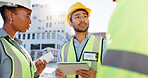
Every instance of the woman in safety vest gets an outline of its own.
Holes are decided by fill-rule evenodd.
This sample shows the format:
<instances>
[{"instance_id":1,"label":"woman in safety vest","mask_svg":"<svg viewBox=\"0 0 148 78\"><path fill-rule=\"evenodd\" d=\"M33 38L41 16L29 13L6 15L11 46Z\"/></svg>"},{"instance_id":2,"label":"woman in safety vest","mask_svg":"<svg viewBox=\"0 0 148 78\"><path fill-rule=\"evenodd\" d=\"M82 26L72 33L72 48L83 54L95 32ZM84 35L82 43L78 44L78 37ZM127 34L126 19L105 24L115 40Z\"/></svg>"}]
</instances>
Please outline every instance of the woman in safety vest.
<instances>
[{"instance_id":1,"label":"woman in safety vest","mask_svg":"<svg viewBox=\"0 0 148 78\"><path fill-rule=\"evenodd\" d=\"M0 0L0 10L2 17L4 21L4 23L3 28L0 28L0 78L31 78L38 77L41 73L47 64L45 60L44 59L44 63L40 60L36 61L35 64L37 68L37 70L34 75L34 68L32 62L32 60L29 54L28 53L21 45L22 42L18 39L14 37L17 31L18 32L25 32L29 29L31 22L31 21L30 17L32 12L31 5L31 0Z\"/></svg>"}]
</instances>

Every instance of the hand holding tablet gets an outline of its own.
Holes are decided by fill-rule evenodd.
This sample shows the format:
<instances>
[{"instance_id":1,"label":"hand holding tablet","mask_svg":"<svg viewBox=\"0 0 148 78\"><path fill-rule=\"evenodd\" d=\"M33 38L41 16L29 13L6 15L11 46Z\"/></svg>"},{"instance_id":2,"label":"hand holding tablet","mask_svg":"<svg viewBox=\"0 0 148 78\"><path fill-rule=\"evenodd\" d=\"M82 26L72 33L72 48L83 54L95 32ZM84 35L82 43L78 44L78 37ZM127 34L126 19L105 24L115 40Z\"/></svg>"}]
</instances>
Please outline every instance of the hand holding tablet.
<instances>
[{"instance_id":1,"label":"hand holding tablet","mask_svg":"<svg viewBox=\"0 0 148 78\"><path fill-rule=\"evenodd\" d=\"M56 64L58 65L56 66L58 66L61 71L62 69L62 72L66 75L74 75L75 74L75 70L83 69L84 70L89 70L89 67L87 63L85 62L60 62Z\"/></svg>"}]
</instances>

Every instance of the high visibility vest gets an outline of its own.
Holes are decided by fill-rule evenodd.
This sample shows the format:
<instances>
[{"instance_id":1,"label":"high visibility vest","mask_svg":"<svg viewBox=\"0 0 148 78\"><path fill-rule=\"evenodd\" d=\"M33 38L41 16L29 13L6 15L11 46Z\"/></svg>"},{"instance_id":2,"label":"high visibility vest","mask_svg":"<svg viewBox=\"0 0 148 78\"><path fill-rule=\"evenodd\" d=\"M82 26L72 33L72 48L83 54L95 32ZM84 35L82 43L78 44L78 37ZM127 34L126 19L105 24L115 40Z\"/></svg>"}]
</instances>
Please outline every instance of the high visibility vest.
<instances>
[{"instance_id":1,"label":"high visibility vest","mask_svg":"<svg viewBox=\"0 0 148 78\"><path fill-rule=\"evenodd\" d=\"M11 74L10 78L34 78L34 70L31 57L30 56L26 50L22 47L20 47L25 54L29 57L30 63L29 63L24 55L16 48L11 44L4 38L0 38L0 42L1 41L4 48L4 50L7 56L10 57L11 61L12 59L12 64L11 69L12 67Z\"/></svg>"},{"instance_id":2,"label":"high visibility vest","mask_svg":"<svg viewBox=\"0 0 148 78\"><path fill-rule=\"evenodd\" d=\"M107 50L108 48L107 54L104 59L103 64L100 69L99 72L99 74L100 78L148 78L148 0L118 0L117 3L118 3L116 8L112 16L110 21L108 30L107 35Z\"/></svg>"},{"instance_id":3,"label":"high visibility vest","mask_svg":"<svg viewBox=\"0 0 148 78\"><path fill-rule=\"evenodd\" d=\"M86 62L88 63L89 67L92 67L96 72L97 70L100 66L101 64L102 47L103 43L102 45L103 38L99 38L92 35L85 45L85 46L80 56L80 58L78 61L76 54L74 46L73 40L72 40L68 42L63 46L61 50L61 54L62 62ZM91 61L87 60L89 61L84 61L83 59L83 55L85 51L86 52L96 53L97 55L96 61ZM77 76L75 75L66 75L66 78L77 78L81 78L80 76L78 77L78 74Z\"/></svg>"}]
</instances>

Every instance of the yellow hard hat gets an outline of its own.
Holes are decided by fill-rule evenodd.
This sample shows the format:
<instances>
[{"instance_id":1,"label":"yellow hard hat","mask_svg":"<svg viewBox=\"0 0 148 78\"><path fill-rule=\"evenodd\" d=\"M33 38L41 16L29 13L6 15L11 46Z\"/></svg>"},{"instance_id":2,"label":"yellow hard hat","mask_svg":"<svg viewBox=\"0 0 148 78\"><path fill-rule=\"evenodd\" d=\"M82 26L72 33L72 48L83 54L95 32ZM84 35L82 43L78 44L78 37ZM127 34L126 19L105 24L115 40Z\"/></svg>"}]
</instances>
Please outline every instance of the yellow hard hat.
<instances>
[{"instance_id":1,"label":"yellow hard hat","mask_svg":"<svg viewBox=\"0 0 148 78\"><path fill-rule=\"evenodd\" d=\"M74 11L78 9L83 9L87 11L88 13L88 18L90 15L91 9L85 7L82 3L78 2L75 4L74 4L70 7L66 16L66 22L69 23L70 14Z\"/></svg>"}]
</instances>

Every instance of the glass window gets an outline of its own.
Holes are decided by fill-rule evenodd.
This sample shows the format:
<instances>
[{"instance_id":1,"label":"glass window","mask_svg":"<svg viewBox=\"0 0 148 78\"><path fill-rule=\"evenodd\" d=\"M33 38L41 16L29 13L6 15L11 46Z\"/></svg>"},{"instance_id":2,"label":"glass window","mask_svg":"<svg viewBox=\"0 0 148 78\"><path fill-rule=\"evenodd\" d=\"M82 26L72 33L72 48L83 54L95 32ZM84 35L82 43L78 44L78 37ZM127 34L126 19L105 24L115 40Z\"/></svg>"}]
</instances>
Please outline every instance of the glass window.
<instances>
[{"instance_id":1,"label":"glass window","mask_svg":"<svg viewBox=\"0 0 148 78\"><path fill-rule=\"evenodd\" d=\"M52 39L55 39L56 35L55 33L52 33Z\"/></svg>"},{"instance_id":2,"label":"glass window","mask_svg":"<svg viewBox=\"0 0 148 78\"><path fill-rule=\"evenodd\" d=\"M49 32L52 32L50 29Z\"/></svg>"},{"instance_id":3,"label":"glass window","mask_svg":"<svg viewBox=\"0 0 148 78\"><path fill-rule=\"evenodd\" d=\"M26 44L24 44L24 48L26 48Z\"/></svg>"},{"instance_id":4,"label":"glass window","mask_svg":"<svg viewBox=\"0 0 148 78\"><path fill-rule=\"evenodd\" d=\"M46 27L48 27L48 23L46 23Z\"/></svg>"},{"instance_id":5,"label":"glass window","mask_svg":"<svg viewBox=\"0 0 148 78\"><path fill-rule=\"evenodd\" d=\"M62 30L62 33L64 33L64 30Z\"/></svg>"},{"instance_id":6,"label":"glass window","mask_svg":"<svg viewBox=\"0 0 148 78\"><path fill-rule=\"evenodd\" d=\"M29 33L27 39L30 39L30 35Z\"/></svg>"},{"instance_id":7,"label":"glass window","mask_svg":"<svg viewBox=\"0 0 148 78\"><path fill-rule=\"evenodd\" d=\"M39 30L41 30L41 27L38 27Z\"/></svg>"},{"instance_id":8,"label":"glass window","mask_svg":"<svg viewBox=\"0 0 148 78\"><path fill-rule=\"evenodd\" d=\"M37 33L37 39L40 39L40 33Z\"/></svg>"},{"instance_id":9,"label":"glass window","mask_svg":"<svg viewBox=\"0 0 148 78\"><path fill-rule=\"evenodd\" d=\"M50 39L50 33L47 33L47 39Z\"/></svg>"},{"instance_id":10,"label":"glass window","mask_svg":"<svg viewBox=\"0 0 148 78\"><path fill-rule=\"evenodd\" d=\"M32 7L35 7L35 5L32 5Z\"/></svg>"},{"instance_id":11,"label":"glass window","mask_svg":"<svg viewBox=\"0 0 148 78\"><path fill-rule=\"evenodd\" d=\"M18 34L18 38L21 39L21 34Z\"/></svg>"},{"instance_id":12,"label":"glass window","mask_svg":"<svg viewBox=\"0 0 148 78\"><path fill-rule=\"evenodd\" d=\"M55 48L55 44L42 44L42 49L47 48L45 47L50 47Z\"/></svg>"},{"instance_id":13,"label":"glass window","mask_svg":"<svg viewBox=\"0 0 148 78\"><path fill-rule=\"evenodd\" d=\"M56 32L56 30L53 30L53 32Z\"/></svg>"},{"instance_id":14,"label":"glass window","mask_svg":"<svg viewBox=\"0 0 148 78\"><path fill-rule=\"evenodd\" d=\"M52 20L52 16L50 16L50 20Z\"/></svg>"},{"instance_id":15,"label":"glass window","mask_svg":"<svg viewBox=\"0 0 148 78\"><path fill-rule=\"evenodd\" d=\"M25 39L25 34L23 34L23 39Z\"/></svg>"},{"instance_id":16,"label":"glass window","mask_svg":"<svg viewBox=\"0 0 148 78\"><path fill-rule=\"evenodd\" d=\"M49 17L47 15L46 19L47 21Z\"/></svg>"},{"instance_id":17,"label":"glass window","mask_svg":"<svg viewBox=\"0 0 148 78\"><path fill-rule=\"evenodd\" d=\"M35 16L33 16L33 19L37 19L37 17Z\"/></svg>"},{"instance_id":18,"label":"glass window","mask_svg":"<svg viewBox=\"0 0 148 78\"><path fill-rule=\"evenodd\" d=\"M42 33L42 39L45 39L45 33Z\"/></svg>"},{"instance_id":19,"label":"glass window","mask_svg":"<svg viewBox=\"0 0 148 78\"><path fill-rule=\"evenodd\" d=\"M50 21L50 26L51 28L52 24Z\"/></svg>"},{"instance_id":20,"label":"glass window","mask_svg":"<svg viewBox=\"0 0 148 78\"><path fill-rule=\"evenodd\" d=\"M37 20L40 22L41 22L41 20Z\"/></svg>"},{"instance_id":21,"label":"glass window","mask_svg":"<svg viewBox=\"0 0 148 78\"><path fill-rule=\"evenodd\" d=\"M32 37L32 39L35 39L35 34L33 32Z\"/></svg>"},{"instance_id":22,"label":"glass window","mask_svg":"<svg viewBox=\"0 0 148 78\"><path fill-rule=\"evenodd\" d=\"M31 50L40 50L40 44L31 44Z\"/></svg>"},{"instance_id":23,"label":"glass window","mask_svg":"<svg viewBox=\"0 0 148 78\"><path fill-rule=\"evenodd\" d=\"M57 32L60 32L60 30L57 30Z\"/></svg>"}]
</instances>

